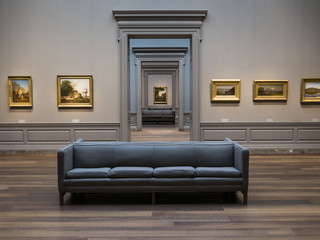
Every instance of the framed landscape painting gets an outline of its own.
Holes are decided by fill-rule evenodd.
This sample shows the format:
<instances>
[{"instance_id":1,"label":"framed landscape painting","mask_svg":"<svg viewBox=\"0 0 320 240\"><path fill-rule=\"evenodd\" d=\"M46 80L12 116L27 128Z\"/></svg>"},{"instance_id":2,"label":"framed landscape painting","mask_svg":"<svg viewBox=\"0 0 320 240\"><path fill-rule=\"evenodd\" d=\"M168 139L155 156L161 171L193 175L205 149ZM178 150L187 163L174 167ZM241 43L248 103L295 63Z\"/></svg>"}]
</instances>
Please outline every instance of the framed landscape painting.
<instances>
[{"instance_id":1,"label":"framed landscape painting","mask_svg":"<svg viewBox=\"0 0 320 240\"><path fill-rule=\"evenodd\" d=\"M24 77L16 76L10 76L8 77L9 97L9 107L28 107L28 108L32 107L32 80L30 76L22 76Z\"/></svg>"},{"instance_id":2,"label":"framed landscape painting","mask_svg":"<svg viewBox=\"0 0 320 240\"><path fill-rule=\"evenodd\" d=\"M241 87L240 84L240 79L212 79L211 82L211 102L239 102L240 100Z\"/></svg>"},{"instance_id":3,"label":"framed landscape painting","mask_svg":"<svg viewBox=\"0 0 320 240\"><path fill-rule=\"evenodd\" d=\"M154 104L167 104L167 87L154 87Z\"/></svg>"},{"instance_id":4,"label":"framed landscape painting","mask_svg":"<svg viewBox=\"0 0 320 240\"><path fill-rule=\"evenodd\" d=\"M287 100L288 90L288 80L254 80L253 89L253 100L256 101L285 101Z\"/></svg>"},{"instance_id":5,"label":"framed landscape painting","mask_svg":"<svg viewBox=\"0 0 320 240\"><path fill-rule=\"evenodd\" d=\"M320 78L302 78L301 83L301 102L304 103L320 103Z\"/></svg>"},{"instance_id":6,"label":"framed landscape painting","mask_svg":"<svg viewBox=\"0 0 320 240\"><path fill-rule=\"evenodd\" d=\"M62 108L66 107L73 108L93 107L93 80L92 76L58 76L57 79L58 104L58 107Z\"/></svg>"}]
</instances>

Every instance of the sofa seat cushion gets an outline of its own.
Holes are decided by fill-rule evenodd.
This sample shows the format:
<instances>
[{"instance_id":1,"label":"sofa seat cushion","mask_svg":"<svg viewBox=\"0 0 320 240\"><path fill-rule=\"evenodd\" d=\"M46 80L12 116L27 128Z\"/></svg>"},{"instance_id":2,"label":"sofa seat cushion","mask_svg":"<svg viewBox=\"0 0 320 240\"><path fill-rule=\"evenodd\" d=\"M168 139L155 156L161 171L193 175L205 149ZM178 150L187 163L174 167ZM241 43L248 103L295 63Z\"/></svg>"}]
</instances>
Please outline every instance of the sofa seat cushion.
<instances>
[{"instance_id":1,"label":"sofa seat cushion","mask_svg":"<svg viewBox=\"0 0 320 240\"><path fill-rule=\"evenodd\" d=\"M66 173L66 179L72 179L89 178L104 178L109 177L108 172L109 172L111 168L105 167L101 168L75 168L67 172Z\"/></svg>"},{"instance_id":2,"label":"sofa seat cushion","mask_svg":"<svg viewBox=\"0 0 320 240\"><path fill-rule=\"evenodd\" d=\"M242 177L242 176L241 172L237 169L233 167L198 167L196 168L197 176L200 177L218 177L233 178L237 178Z\"/></svg>"},{"instance_id":3,"label":"sofa seat cushion","mask_svg":"<svg viewBox=\"0 0 320 240\"><path fill-rule=\"evenodd\" d=\"M115 167L111 169L109 173L110 178L149 178L153 176L153 168L149 167Z\"/></svg>"},{"instance_id":4,"label":"sofa seat cushion","mask_svg":"<svg viewBox=\"0 0 320 240\"><path fill-rule=\"evenodd\" d=\"M170 167L158 167L154 169L154 171L153 176L157 178L189 178L196 177L196 169L190 166L172 166Z\"/></svg>"}]
</instances>

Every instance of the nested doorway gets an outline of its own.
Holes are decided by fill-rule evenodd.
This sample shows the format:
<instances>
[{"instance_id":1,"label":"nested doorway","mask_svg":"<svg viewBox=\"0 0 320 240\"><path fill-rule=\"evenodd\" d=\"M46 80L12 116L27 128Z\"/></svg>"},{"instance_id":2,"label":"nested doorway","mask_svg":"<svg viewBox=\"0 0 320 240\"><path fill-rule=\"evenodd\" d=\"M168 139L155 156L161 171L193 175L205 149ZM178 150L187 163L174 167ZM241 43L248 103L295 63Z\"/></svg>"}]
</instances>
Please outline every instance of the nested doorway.
<instances>
[{"instance_id":1,"label":"nested doorway","mask_svg":"<svg viewBox=\"0 0 320 240\"><path fill-rule=\"evenodd\" d=\"M130 128L139 131L143 130L143 123L156 121L156 123L165 123L172 122L173 116L177 122L177 126L180 131L190 128L191 97L190 46L190 39L130 39L130 72L129 80L130 86ZM162 93L163 100L155 99L158 93Z\"/></svg>"},{"instance_id":2,"label":"nested doorway","mask_svg":"<svg viewBox=\"0 0 320 240\"><path fill-rule=\"evenodd\" d=\"M186 49L182 55L183 62L175 61L172 55L170 61L141 61L141 69L136 65L137 69L141 70L141 74L135 74L138 77L137 82L141 80L141 84L137 84L141 91L136 90L138 106L141 110L131 114L132 123L131 124L131 141L135 142L144 141L186 141L190 140L190 127L189 122L185 119L189 116L190 112L185 111L184 106L184 98L188 99L190 106L190 88L187 88L188 93L185 95L183 86L185 82L184 75L184 61ZM147 59L152 59L149 55ZM154 55L152 60L156 60ZM160 54L166 54L164 51Z\"/></svg>"},{"instance_id":3,"label":"nested doorway","mask_svg":"<svg viewBox=\"0 0 320 240\"><path fill-rule=\"evenodd\" d=\"M202 23L207 14L207 10L114 10L113 14L118 23L118 36L120 52L120 130L119 137L120 141L130 141L130 96L130 64L129 57L130 53L129 44L130 39L190 39L190 52L191 56L190 63L190 95L191 100L190 109L190 140L200 140L200 121L199 76L199 59L201 35L201 29Z\"/></svg>"}]
</instances>

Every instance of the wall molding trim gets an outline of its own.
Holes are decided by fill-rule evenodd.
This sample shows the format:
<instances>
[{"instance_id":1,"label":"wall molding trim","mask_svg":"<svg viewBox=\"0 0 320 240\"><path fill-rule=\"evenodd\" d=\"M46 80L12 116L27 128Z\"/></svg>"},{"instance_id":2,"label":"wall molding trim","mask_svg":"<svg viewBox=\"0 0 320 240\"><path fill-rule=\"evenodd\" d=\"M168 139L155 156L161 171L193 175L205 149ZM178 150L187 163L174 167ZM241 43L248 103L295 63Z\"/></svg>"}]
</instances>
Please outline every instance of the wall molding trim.
<instances>
[{"instance_id":1,"label":"wall molding trim","mask_svg":"<svg viewBox=\"0 0 320 240\"><path fill-rule=\"evenodd\" d=\"M221 141L224 137L228 137L244 146L249 148L251 154L320 154L320 122L214 122L210 123L200 123L201 135L201 141ZM56 153L56 150L74 141L79 138L83 138L87 141L120 141L120 123L0 123L0 154L23 153Z\"/></svg>"},{"instance_id":2,"label":"wall molding trim","mask_svg":"<svg viewBox=\"0 0 320 240\"><path fill-rule=\"evenodd\" d=\"M74 141L79 138L83 138L87 141L119 141L120 123L0 123L0 153L9 153L29 151L34 152L41 151L54 151Z\"/></svg>"},{"instance_id":3,"label":"wall molding trim","mask_svg":"<svg viewBox=\"0 0 320 240\"><path fill-rule=\"evenodd\" d=\"M320 154L320 122L214 122L212 123L200 123L201 135L201 141L221 141L225 136L249 148L252 154L297 154L301 153Z\"/></svg>"},{"instance_id":4,"label":"wall molding trim","mask_svg":"<svg viewBox=\"0 0 320 240\"><path fill-rule=\"evenodd\" d=\"M119 33L118 32L119 40L125 35L120 29L133 29L164 28L173 28L177 29L190 28L195 28L200 30L202 23L207 15L208 10L113 10L113 14L118 23ZM201 40L201 34L198 35L199 40Z\"/></svg>"}]
</instances>

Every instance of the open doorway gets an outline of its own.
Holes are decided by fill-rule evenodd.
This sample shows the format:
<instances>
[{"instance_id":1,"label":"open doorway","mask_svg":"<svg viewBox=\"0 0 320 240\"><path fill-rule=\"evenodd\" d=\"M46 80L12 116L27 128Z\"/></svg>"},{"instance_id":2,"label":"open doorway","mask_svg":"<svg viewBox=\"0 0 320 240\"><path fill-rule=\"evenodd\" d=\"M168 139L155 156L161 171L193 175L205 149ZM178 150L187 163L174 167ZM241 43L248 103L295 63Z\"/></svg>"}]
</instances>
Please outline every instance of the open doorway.
<instances>
[{"instance_id":1,"label":"open doorway","mask_svg":"<svg viewBox=\"0 0 320 240\"><path fill-rule=\"evenodd\" d=\"M151 39L135 38L129 40L130 58L130 72L129 76L130 88L130 117L131 141L135 141L133 137L143 134L145 141L148 141L146 128L151 129L153 134L157 136L158 140L165 141L169 140L174 141L173 135L182 136L181 140L190 140L189 130L190 128L191 82L190 78L191 74L190 67L191 63L190 50L190 38L174 39ZM168 134L164 136L161 133L167 132ZM157 129L161 130L159 135ZM150 134L150 139L154 139Z\"/></svg>"},{"instance_id":2,"label":"open doorway","mask_svg":"<svg viewBox=\"0 0 320 240\"><path fill-rule=\"evenodd\" d=\"M146 63L142 71L142 96L141 125L139 131L135 125L131 130L131 142L156 141L186 141L190 140L190 130L189 126L184 126L184 119L180 120L181 116L180 115L184 116L186 114L179 114L179 88L178 65L173 62L163 63L164 64L154 63ZM182 129L178 126L181 125Z\"/></svg>"},{"instance_id":3,"label":"open doorway","mask_svg":"<svg viewBox=\"0 0 320 240\"><path fill-rule=\"evenodd\" d=\"M192 52L192 57L190 61L190 84L191 88L190 121L190 140L200 140L200 118L199 65L199 61L201 34L201 29L202 23L207 14L207 10L113 10L113 14L118 23L118 35L120 55L120 128L119 137L120 141L130 141L131 134L130 123L130 107L131 102L129 98L131 97L130 79L130 66L129 57L130 53L129 44L130 39L189 39L190 43L190 52Z\"/></svg>"}]
</instances>

